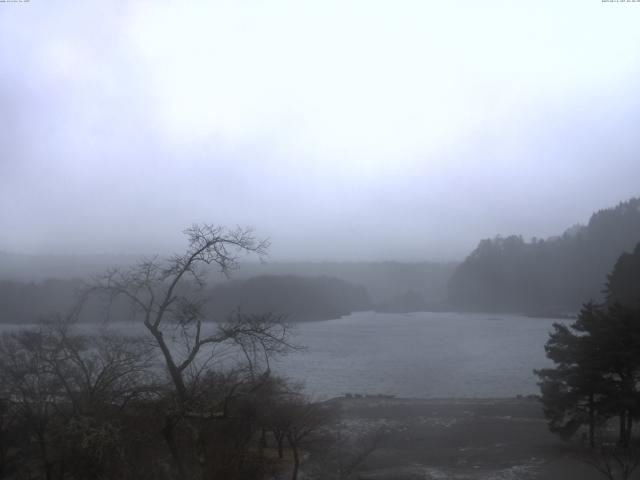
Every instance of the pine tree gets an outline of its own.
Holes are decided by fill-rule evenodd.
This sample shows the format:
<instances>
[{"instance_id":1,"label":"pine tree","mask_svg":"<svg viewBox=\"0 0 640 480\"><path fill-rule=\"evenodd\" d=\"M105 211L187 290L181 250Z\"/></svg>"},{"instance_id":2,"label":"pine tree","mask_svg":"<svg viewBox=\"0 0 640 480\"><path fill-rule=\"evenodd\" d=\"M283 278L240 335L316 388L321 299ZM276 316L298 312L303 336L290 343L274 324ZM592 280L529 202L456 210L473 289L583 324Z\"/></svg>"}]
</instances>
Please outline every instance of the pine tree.
<instances>
[{"instance_id":1,"label":"pine tree","mask_svg":"<svg viewBox=\"0 0 640 480\"><path fill-rule=\"evenodd\" d=\"M618 303L631 307L640 307L640 243L638 243L632 253L625 253L620 256L615 265L612 271L607 277L607 282L605 291L607 303L611 305Z\"/></svg>"},{"instance_id":2,"label":"pine tree","mask_svg":"<svg viewBox=\"0 0 640 480\"><path fill-rule=\"evenodd\" d=\"M595 426L617 416L619 423L619 444L625 447L629 445L632 435L633 421L640 417L640 309L617 304L609 305L596 305L588 302L583 308L575 322L570 325L554 324L554 328L545 347L547 355L557 366L535 372L539 377L545 416L552 431L568 439L583 425L588 425L590 445L594 445Z\"/></svg>"}]
</instances>

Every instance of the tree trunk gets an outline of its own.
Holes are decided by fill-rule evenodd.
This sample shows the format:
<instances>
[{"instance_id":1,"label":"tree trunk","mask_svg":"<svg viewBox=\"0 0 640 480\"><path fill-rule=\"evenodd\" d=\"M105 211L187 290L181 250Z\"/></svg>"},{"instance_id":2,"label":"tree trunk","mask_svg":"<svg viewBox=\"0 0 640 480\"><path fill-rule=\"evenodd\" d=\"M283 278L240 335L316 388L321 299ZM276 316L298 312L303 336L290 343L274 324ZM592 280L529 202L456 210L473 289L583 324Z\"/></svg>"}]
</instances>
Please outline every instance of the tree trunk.
<instances>
[{"instance_id":1,"label":"tree trunk","mask_svg":"<svg viewBox=\"0 0 640 480\"><path fill-rule=\"evenodd\" d=\"M294 459L294 466L292 474L292 480L297 480L297 479L299 468L300 463L299 458L297 447L294 445L292 445L292 451Z\"/></svg>"},{"instance_id":2,"label":"tree trunk","mask_svg":"<svg viewBox=\"0 0 640 480\"><path fill-rule=\"evenodd\" d=\"M175 463L181 480L188 480L188 479L180 453L175 440L175 423L173 419L166 415L165 420L165 425L162 430L163 435L168 448Z\"/></svg>"},{"instance_id":3,"label":"tree trunk","mask_svg":"<svg viewBox=\"0 0 640 480\"><path fill-rule=\"evenodd\" d=\"M37 433L39 447L41 456L42 464L44 471L46 480L52 480L53 477L52 466L48 458L48 451L45 438L41 431Z\"/></svg>"},{"instance_id":4,"label":"tree trunk","mask_svg":"<svg viewBox=\"0 0 640 480\"><path fill-rule=\"evenodd\" d=\"M626 416L626 411L622 410L619 414L619 443L623 448L628 446L626 429L627 425Z\"/></svg>"},{"instance_id":5,"label":"tree trunk","mask_svg":"<svg viewBox=\"0 0 640 480\"><path fill-rule=\"evenodd\" d=\"M206 456L207 456L206 443L203 428L200 426L196 426L196 432L195 453L198 470L194 473L193 477L196 479L204 479L205 474Z\"/></svg>"},{"instance_id":6,"label":"tree trunk","mask_svg":"<svg viewBox=\"0 0 640 480\"><path fill-rule=\"evenodd\" d=\"M186 405L188 398L187 390L182 375L175 363L173 357L169 348L164 340L162 332L152 326L147 326L148 329L157 341L157 343L161 350L170 376L175 387L178 398L182 406Z\"/></svg>"},{"instance_id":7,"label":"tree trunk","mask_svg":"<svg viewBox=\"0 0 640 480\"><path fill-rule=\"evenodd\" d=\"M589 394L589 444L590 448L593 448L595 444L594 438L595 434L595 413L594 398L593 394Z\"/></svg>"},{"instance_id":8,"label":"tree trunk","mask_svg":"<svg viewBox=\"0 0 640 480\"><path fill-rule=\"evenodd\" d=\"M283 451L284 435L280 434L274 432L274 436L277 444L278 452L278 458L281 459L283 458Z\"/></svg>"}]
</instances>

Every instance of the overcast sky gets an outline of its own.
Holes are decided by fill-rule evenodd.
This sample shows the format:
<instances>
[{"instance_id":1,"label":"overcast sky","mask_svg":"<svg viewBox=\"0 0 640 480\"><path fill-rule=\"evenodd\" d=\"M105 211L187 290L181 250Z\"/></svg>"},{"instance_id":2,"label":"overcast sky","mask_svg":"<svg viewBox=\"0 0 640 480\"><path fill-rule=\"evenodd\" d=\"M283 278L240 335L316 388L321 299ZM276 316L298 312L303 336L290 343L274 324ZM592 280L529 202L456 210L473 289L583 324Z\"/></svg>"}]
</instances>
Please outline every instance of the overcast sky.
<instances>
[{"instance_id":1,"label":"overcast sky","mask_svg":"<svg viewBox=\"0 0 640 480\"><path fill-rule=\"evenodd\" d=\"M194 222L249 225L272 240L271 260L452 260L464 258L481 238L513 233L542 237L559 233L576 222L587 222L591 212L640 194L640 3L604 3L600 0L460 1L266 1L90 1L32 0L27 3L0 3L0 250L24 253L147 253L180 249L182 229Z\"/></svg>"}]
</instances>

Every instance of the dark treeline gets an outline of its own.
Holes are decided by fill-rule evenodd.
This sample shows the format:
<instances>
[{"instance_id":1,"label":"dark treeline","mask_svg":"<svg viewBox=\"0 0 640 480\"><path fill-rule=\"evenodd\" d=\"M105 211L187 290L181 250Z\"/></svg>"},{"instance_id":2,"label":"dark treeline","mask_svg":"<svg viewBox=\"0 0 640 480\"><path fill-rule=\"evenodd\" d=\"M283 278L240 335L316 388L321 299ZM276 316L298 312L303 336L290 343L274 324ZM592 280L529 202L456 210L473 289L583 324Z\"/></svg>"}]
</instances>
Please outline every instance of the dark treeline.
<instances>
[{"instance_id":1,"label":"dark treeline","mask_svg":"<svg viewBox=\"0 0 640 480\"><path fill-rule=\"evenodd\" d=\"M16 254L0 250L0 280L13 280L21 282L40 282L50 279L63 279L67 280L81 278L87 278L100 273L109 268L125 266L135 264L140 257L136 255L38 255Z\"/></svg>"},{"instance_id":2,"label":"dark treeline","mask_svg":"<svg viewBox=\"0 0 640 480\"><path fill-rule=\"evenodd\" d=\"M238 271L234 272L234 279L241 280L262 276L329 277L336 278L357 285L363 285L374 304L382 304L405 295L407 291L413 291L425 302L442 302L446 296L446 287L457 263L417 262L390 262L240 262ZM137 263L138 256L101 256L97 255L75 256L19 255L0 252L0 281L17 281L23 283L35 282L40 283L49 279L71 280L80 278L86 279L114 266L124 267ZM213 273L208 280L213 284L226 282L226 278L219 274Z\"/></svg>"},{"instance_id":3,"label":"dark treeline","mask_svg":"<svg viewBox=\"0 0 640 480\"><path fill-rule=\"evenodd\" d=\"M577 225L567 230L563 235L544 240L535 238L528 242L520 236L499 237L482 240L478 246L456 270L448 286L448 301L453 307L469 310L523 312L537 314L548 314L578 311L586 299L601 300L607 274L612 268L617 258L624 252L631 251L640 240L640 199L634 198L615 207L595 212L586 226Z\"/></svg>"},{"instance_id":4,"label":"dark treeline","mask_svg":"<svg viewBox=\"0 0 640 480\"><path fill-rule=\"evenodd\" d=\"M606 301L608 305L619 304L628 307L640 307L640 243L638 243L633 252L626 252L619 257L612 271L607 278L607 285L605 290L606 296Z\"/></svg>"},{"instance_id":5,"label":"dark treeline","mask_svg":"<svg viewBox=\"0 0 640 480\"><path fill-rule=\"evenodd\" d=\"M208 295L210 308L215 318L223 318L238 310L245 313L276 312L287 316L294 321L338 318L353 312L371 309L371 302L364 287L354 285L343 280L326 277L308 278L287 275L283 276L261 276L218 284L212 288Z\"/></svg>"},{"instance_id":6,"label":"dark treeline","mask_svg":"<svg viewBox=\"0 0 640 480\"><path fill-rule=\"evenodd\" d=\"M289 262L257 264L242 264L240 269L235 275L236 279L264 275L289 275L309 277L323 276L337 278L358 285L364 286L373 303L379 305L390 303L397 303L410 291L420 298L421 303L438 303L443 301L446 297L447 284L458 263L448 262L389 262Z\"/></svg>"},{"instance_id":7,"label":"dark treeline","mask_svg":"<svg viewBox=\"0 0 640 480\"><path fill-rule=\"evenodd\" d=\"M290 316L293 321L337 318L355 311L371 310L400 312L441 309L445 295L445 288L456 264L423 262L413 263L382 262L378 263L276 263L272 264L242 263L231 282L218 274L211 274L207 306L212 319L222 318L238 308L246 312L277 311ZM32 260L41 257L25 257L18 261L16 256L3 254L0 263L13 259L9 270L4 270L0 285L0 323L32 323L55 313L66 312L74 303L76 293L92 275L91 270L99 264L94 258L83 268L78 264L67 270L60 270L51 257L45 262L49 273L58 273L60 277L35 280L24 280L35 276L29 274ZM122 305L113 305L111 311L106 313L95 305L90 304L85 307L94 313L86 317L101 321L108 315L127 319L127 307ZM86 277L67 278L66 273L85 273ZM118 265L125 266L124 260L131 261L129 257L121 257ZM26 269L21 276L18 272L21 264ZM74 257L74 262L80 262L81 257Z\"/></svg>"},{"instance_id":8,"label":"dark treeline","mask_svg":"<svg viewBox=\"0 0 640 480\"><path fill-rule=\"evenodd\" d=\"M407 289L403 294L395 296L375 305L375 311L385 313L407 313L423 311L445 311L448 307L443 300L438 300L432 301L426 300L424 296L412 289Z\"/></svg>"},{"instance_id":9,"label":"dark treeline","mask_svg":"<svg viewBox=\"0 0 640 480\"><path fill-rule=\"evenodd\" d=\"M51 279L41 282L32 282L26 283L8 280L0 281L0 323L12 323L19 324L34 323L55 313L68 312L76 300L76 293L82 284L81 280L72 280Z\"/></svg>"},{"instance_id":10,"label":"dark treeline","mask_svg":"<svg viewBox=\"0 0 640 480\"><path fill-rule=\"evenodd\" d=\"M223 320L238 310L246 313L275 312L286 316L292 321L315 320L336 318L358 311L371 309L371 302L365 289L342 280L326 277L308 278L292 276L261 276L244 280L221 282L209 287L203 295L205 302L203 306L208 320ZM77 294L86 282L81 280L50 279L42 282L30 282L0 281L0 323L24 324L37 322L54 314L68 312L77 300ZM114 302L107 311L94 300L85 303L83 320L88 321L121 320L132 320L132 312L126 303L121 301ZM186 291L195 286L186 282L182 289Z\"/></svg>"}]
</instances>

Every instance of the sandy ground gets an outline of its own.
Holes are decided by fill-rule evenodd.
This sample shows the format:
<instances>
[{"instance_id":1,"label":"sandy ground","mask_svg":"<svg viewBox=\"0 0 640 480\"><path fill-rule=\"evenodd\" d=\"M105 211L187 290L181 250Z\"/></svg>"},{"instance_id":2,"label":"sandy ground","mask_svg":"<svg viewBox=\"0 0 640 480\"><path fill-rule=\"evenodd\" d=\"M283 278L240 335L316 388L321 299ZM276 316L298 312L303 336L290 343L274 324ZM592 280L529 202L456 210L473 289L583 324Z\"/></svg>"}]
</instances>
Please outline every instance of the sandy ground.
<instances>
[{"instance_id":1,"label":"sandy ground","mask_svg":"<svg viewBox=\"0 0 640 480\"><path fill-rule=\"evenodd\" d=\"M477 479L494 480L528 480L532 479L559 480L595 480L604 477L578 457L581 451L579 443L567 444L548 432L539 402L535 398L464 400L416 400L367 397L358 399L336 399L343 413L343 423L356 434L383 426L388 432L381 448L371 455L363 466L359 478L363 480L438 480L442 479L465 480Z\"/></svg>"}]
</instances>

